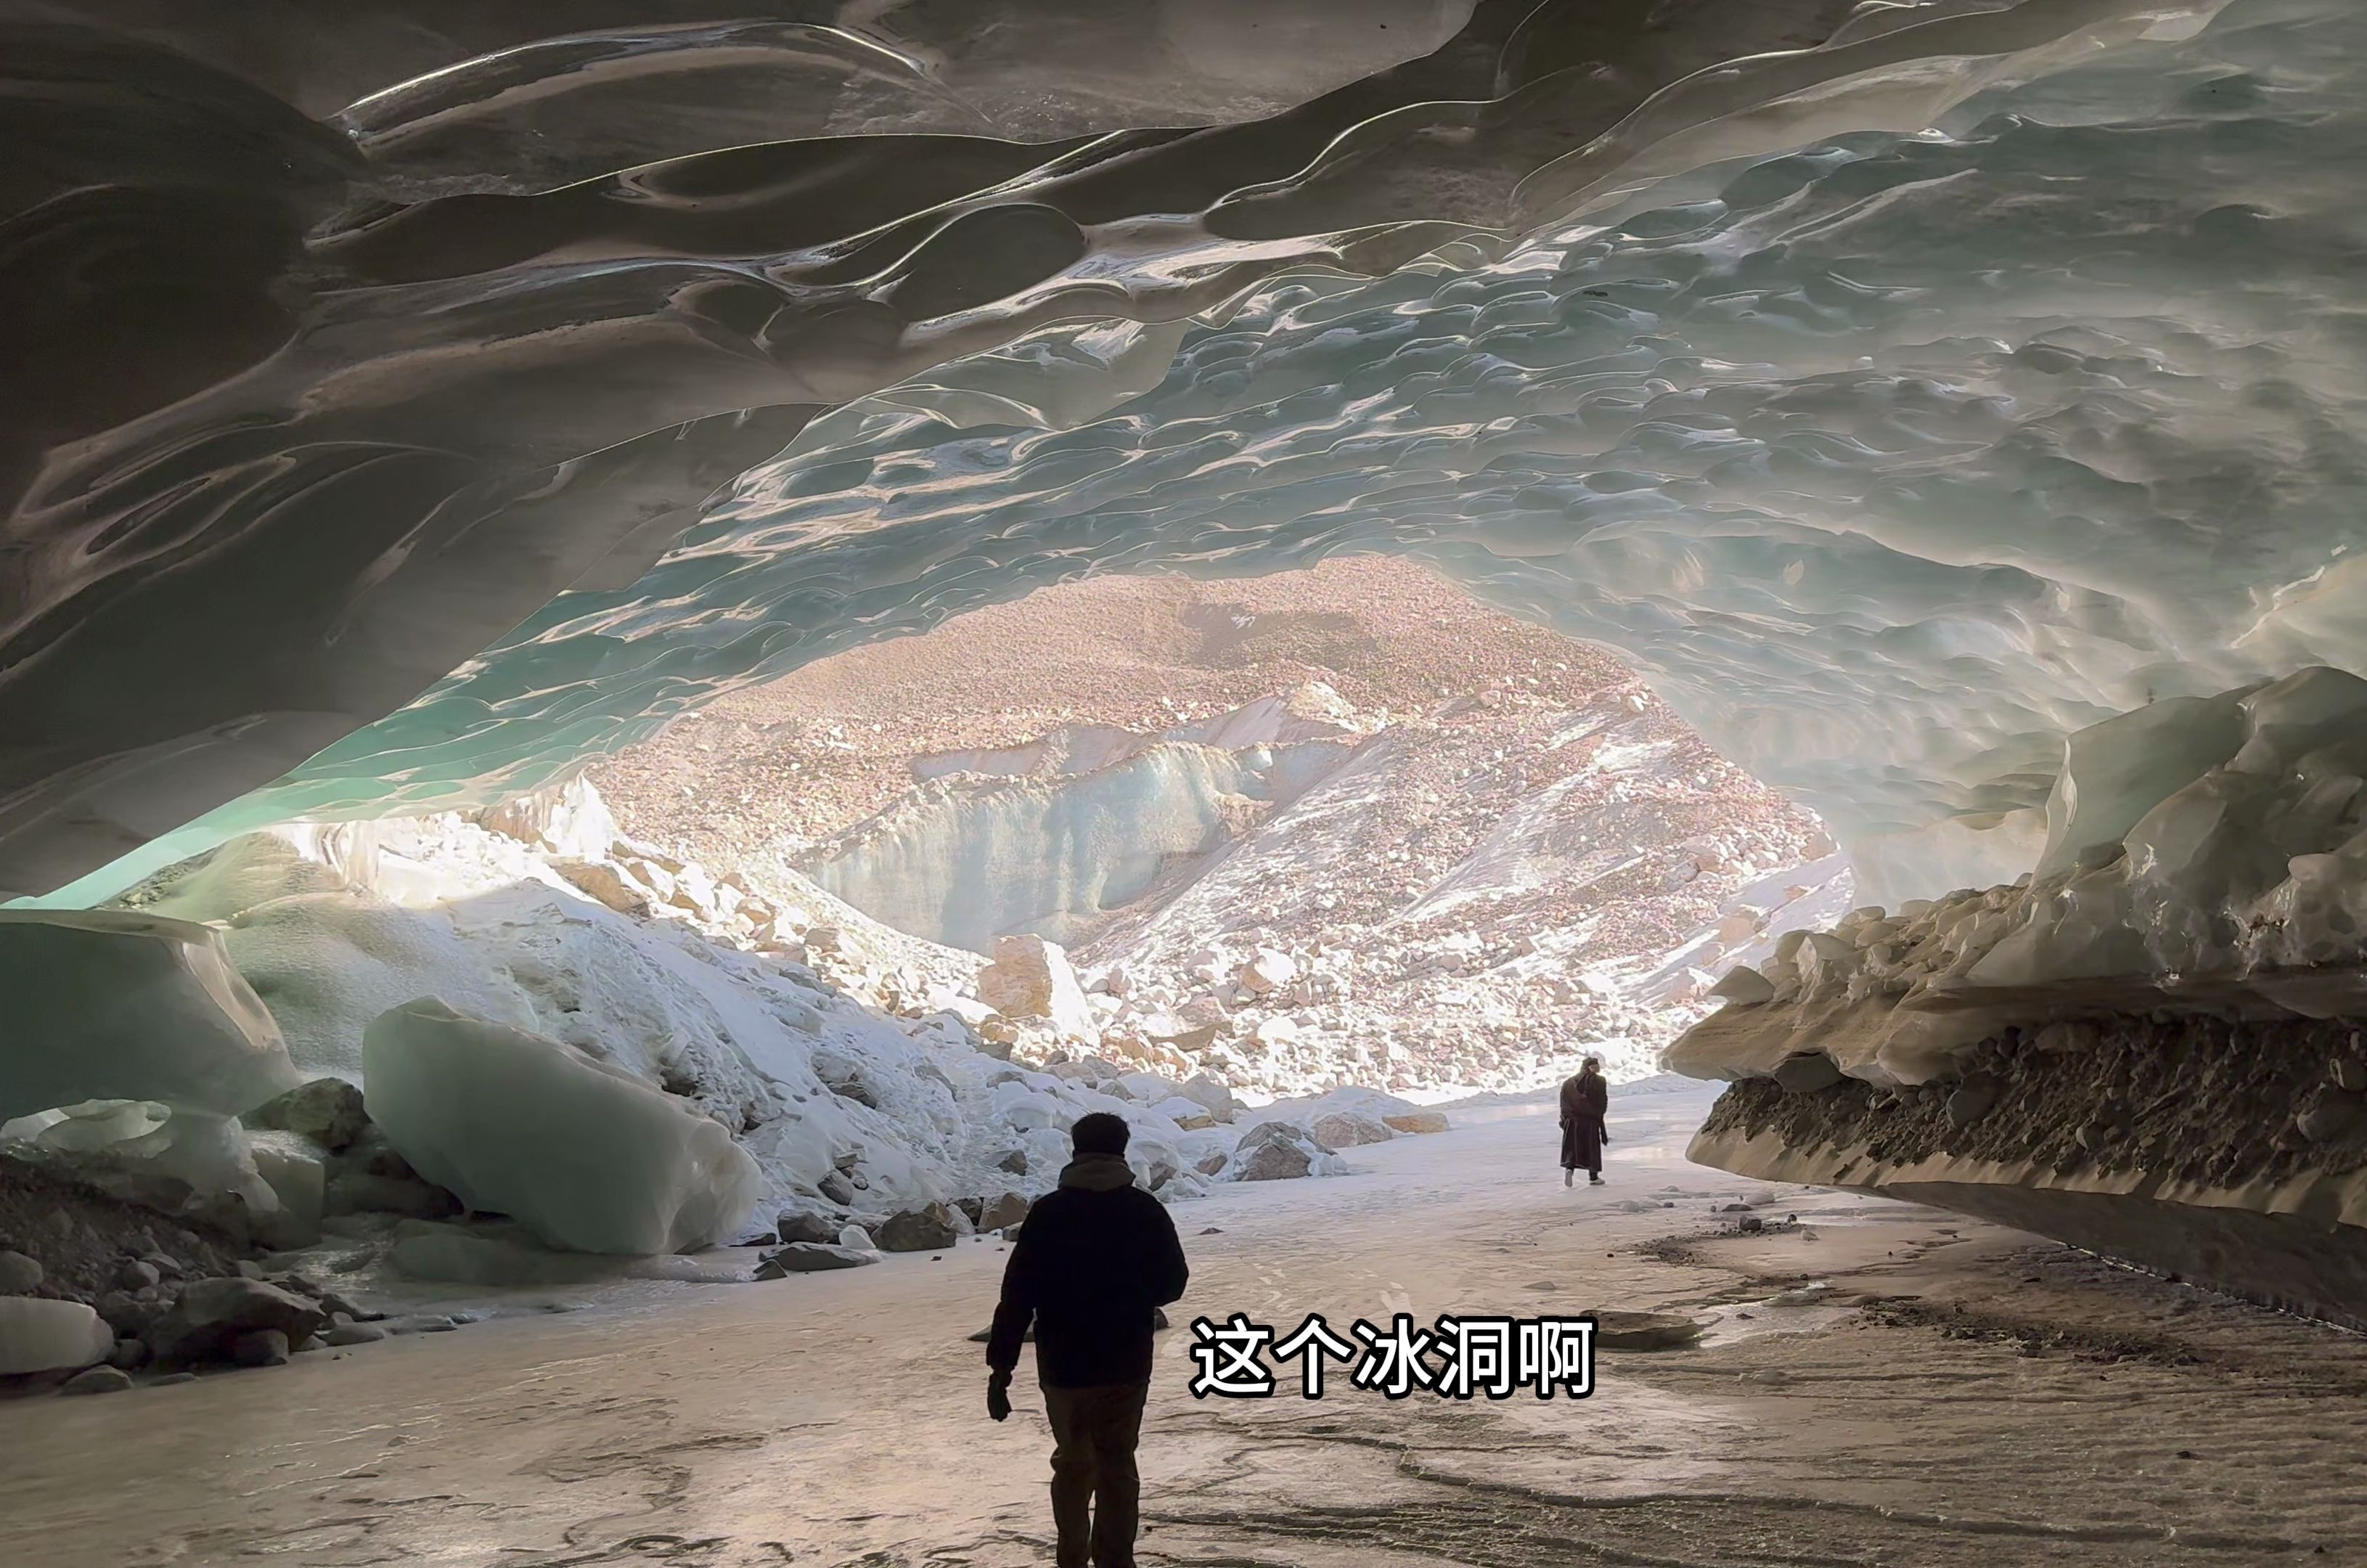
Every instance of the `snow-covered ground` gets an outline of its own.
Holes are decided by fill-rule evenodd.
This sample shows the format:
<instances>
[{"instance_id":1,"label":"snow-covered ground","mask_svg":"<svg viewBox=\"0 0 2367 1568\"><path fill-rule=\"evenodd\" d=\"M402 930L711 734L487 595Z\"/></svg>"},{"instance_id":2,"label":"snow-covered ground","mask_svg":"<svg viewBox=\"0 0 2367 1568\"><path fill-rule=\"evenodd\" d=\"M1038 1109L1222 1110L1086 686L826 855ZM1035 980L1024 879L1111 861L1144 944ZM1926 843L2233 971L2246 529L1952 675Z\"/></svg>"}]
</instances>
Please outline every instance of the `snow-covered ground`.
<instances>
[{"instance_id":1,"label":"snow-covered ground","mask_svg":"<svg viewBox=\"0 0 2367 1568\"><path fill-rule=\"evenodd\" d=\"M1603 1354L1589 1402L1390 1400L1334 1385L1322 1401L1194 1401L1184 1331L1163 1335L1145 1437L1146 1564L1288 1563L1299 1568L1896 1562L1923 1568L2356 1560L2356 1455L2367 1441L2367 1350L2357 1340L2093 1263L2066 1250L1902 1204L1744 1182L1682 1160L1705 1089L1614 1098L1609 1187L1564 1191L1554 1170L1551 1111L1535 1101L1459 1109L1452 1132L1357 1150L1346 1178L1229 1188L1192 1208L1183 1228L1195 1275L1174 1321L1240 1312L1263 1324L1480 1312L1524 1316L1604 1308L1678 1310L1709 1324L1696 1350ZM14 1404L0 1453L0 1560L20 1568L289 1562L310 1568L798 1563L1014 1568L1048 1560L1047 1436L1025 1371L1010 1424L985 1420L980 1346L1003 1254L992 1240L764 1286L625 1285L572 1292L583 1309L385 1343L119 1398ZM1767 1232L1738 1236L1726 1204L1749 1201Z\"/></svg>"}]
</instances>

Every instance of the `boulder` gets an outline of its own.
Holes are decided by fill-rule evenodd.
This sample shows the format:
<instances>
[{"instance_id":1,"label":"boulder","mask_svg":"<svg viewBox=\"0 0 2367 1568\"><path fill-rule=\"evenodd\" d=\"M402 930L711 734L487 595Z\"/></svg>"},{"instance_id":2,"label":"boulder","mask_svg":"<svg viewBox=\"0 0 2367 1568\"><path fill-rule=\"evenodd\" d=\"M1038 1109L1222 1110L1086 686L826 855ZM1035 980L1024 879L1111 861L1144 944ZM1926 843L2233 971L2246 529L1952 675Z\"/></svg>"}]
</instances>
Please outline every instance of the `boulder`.
<instances>
[{"instance_id":1,"label":"boulder","mask_svg":"<svg viewBox=\"0 0 2367 1568\"><path fill-rule=\"evenodd\" d=\"M1222 1123L1231 1122L1237 1114L1238 1106L1229 1085L1205 1073L1195 1074L1180 1086L1180 1095L1204 1107L1215 1121Z\"/></svg>"},{"instance_id":2,"label":"boulder","mask_svg":"<svg viewBox=\"0 0 2367 1568\"><path fill-rule=\"evenodd\" d=\"M265 1329L239 1335L230 1344L230 1358L237 1365L247 1368L258 1368L286 1365L291 1353L289 1337L279 1330Z\"/></svg>"},{"instance_id":3,"label":"boulder","mask_svg":"<svg viewBox=\"0 0 2367 1568\"><path fill-rule=\"evenodd\" d=\"M1325 1152L1308 1130L1280 1119L1260 1122L1244 1134L1233 1153L1229 1168L1234 1180L1251 1181L1297 1178L1312 1175L1318 1154Z\"/></svg>"},{"instance_id":4,"label":"boulder","mask_svg":"<svg viewBox=\"0 0 2367 1568\"><path fill-rule=\"evenodd\" d=\"M723 912L718 903L718 887L709 874L695 861L685 863L675 876L675 884L668 902L674 907L712 922L721 922Z\"/></svg>"},{"instance_id":5,"label":"boulder","mask_svg":"<svg viewBox=\"0 0 2367 1568\"><path fill-rule=\"evenodd\" d=\"M29 1295L40 1287L45 1275L41 1266L35 1258L14 1251L0 1251L0 1296Z\"/></svg>"},{"instance_id":6,"label":"boulder","mask_svg":"<svg viewBox=\"0 0 2367 1568\"><path fill-rule=\"evenodd\" d=\"M1829 1055L1821 1051L1793 1052L1774 1067L1772 1075L1779 1086L1790 1093L1817 1094L1840 1085L1844 1075Z\"/></svg>"},{"instance_id":7,"label":"boulder","mask_svg":"<svg viewBox=\"0 0 2367 1568\"><path fill-rule=\"evenodd\" d=\"M1948 1096L1943 1108L1945 1115L1953 1127L1967 1128L1984 1118L2001 1097L2001 1085L1994 1079L1985 1074L1974 1074Z\"/></svg>"},{"instance_id":8,"label":"boulder","mask_svg":"<svg viewBox=\"0 0 2367 1568\"><path fill-rule=\"evenodd\" d=\"M92 1099L150 1100L234 1117L300 1083L277 1026L255 994L231 964L219 932L206 926L126 911L0 911L0 995L8 998L6 1045L0 1045L0 1121Z\"/></svg>"},{"instance_id":9,"label":"boulder","mask_svg":"<svg viewBox=\"0 0 2367 1568\"><path fill-rule=\"evenodd\" d=\"M954 1210L942 1202L931 1201L919 1208L904 1210L890 1215L878 1229L876 1242L880 1250L889 1252L912 1252L941 1249L955 1244L962 1233Z\"/></svg>"},{"instance_id":10,"label":"boulder","mask_svg":"<svg viewBox=\"0 0 2367 1568\"><path fill-rule=\"evenodd\" d=\"M0 1297L0 1376L75 1369L105 1361L115 1346L115 1335L90 1307L79 1302L25 1296Z\"/></svg>"},{"instance_id":11,"label":"boulder","mask_svg":"<svg viewBox=\"0 0 2367 1568\"><path fill-rule=\"evenodd\" d=\"M1006 1018L1038 1018L1049 1021L1062 1035L1089 1039L1097 1033L1096 1018L1063 949L1036 936L1019 934L997 937L992 961L978 972L978 997Z\"/></svg>"},{"instance_id":12,"label":"boulder","mask_svg":"<svg viewBox=\"0 0 2367 1568\"><path fill-rule=\"evenodd\" d=\"M763 1279L789 1273L835 1270L868 1265L879 1260L877 1252L842 1245L799 1243L784 1246L760 1259L757 1278ZM767 1268L777 1271L768 1275Z\"/></svg>"},{"instance_id":13,"label":"boulder","mask_svg":"<svg viewBox=\"0 0 2367 1568\"><path fill-rule=\"evenodd\" d=\"M1289 1142L1277 1142L1260 1145L1240 1153L1234 1158L1232 1173L1235 1180L1257 1181L1302 1177L1311 1174L1312 1157L1304 1147Z\"/></svg>"},{"instance_id":14,"label":"boulder","mask_svg":"<svg viewBox=\"0 0 2367 1568\"><path fill-rule=\"evenodd\" d=\"M1151 1105L1150 1112L1174 1123L1179 1130L1190 1131L1209 1128L1215 1125L1215 1119L1199 1101L1179 1095L1172 1095Z\"/></svg>"},{"instance_id":15,"label":"boulder","mask_svg":"<svg viewBox=\"0 0 2367 1568\"><path fill-rule=\"evenodd\" d=\"M562 858L546 862L550 870L587 897L615 912L640 919L651 918L653 912L649 890L628 877L620 867L606 860Z\"/></svg>"},{"instance_id":16,"label":"boulder","mask_svg":"<svg viewBox=\"0 0 2367 1568\"><path fill-rule=\"evenodd\" d=\"M1297 963L1285 953L1273 948L1261 948L1236 971L1235 980L1240 988L1256 996L1265 995L1290 984L1298 975Z\"/></svg>"},{"instance_id":17,"label":"boulder","mask_svg":"<svg viewBox=\"0 0 2367 1568\"><path fill-rule=\"evenodd\" d=\"M1022 1223L1032 1206L1023 1194L1006 1191L984 1203L976 1228L981 1232L1000 1231Z\"/></svg>"},{"instance_id":18,"label":"boulder","mask_svg":"<svg viewBox=\"0 0 2367 1568\"><path fill-rule=\"evenodd\" d=\"M2367 1100L2329 1085L2312 1107L2296 1118L2296 1128L2303 1137L2312 1142L2327 1142L2348 1137L2352 1131L2367 1120Z\"/></svg>"},{"instance_id":19,"label":"boulder","mask_svg":"<svg viewBox=\"0 0 2367 1568\"><path fill-rule=\"evenodd\" d=\"M169 1310L167 1303L153 1293L144 1297L119 1289L102 1296L95 1309L115 1335L134 1338L145 1338L156 1324Z\"/></svg>"},{"instance_id":20,"label":"boulder","mask_svg":"<svg viewBox=\"0 0 2367 1568\"><path fill-rule=\"evenodd\" d=\"M828 1244L836 1242L840 1228L839 1222L823 1211L813 1210L783 1210L776 1218L776 1235L781 1244L801 1243Z\"/></svg>"},{"instance_id":21,"label":"boulder","mask_svg":"<svg viewBox=\"0 0 2367 1568\"><path fill-rule=\"evenodd\" d=\"M1378 1117L1359 1110L1337 1109L1322 1113L1314 1119L1309 1129L1321 1144L1334 1150L1353 1146L1386 1142L1394 1136L1392 1130Z\"/></svg>"},{"instance_id":22,"label":"boulder","mask_svg":"<svg viewBox=\"0 0 2367 1568\"><path fill-rule=\"evenodd\" d=\"M323 1343L332 1347L344 1347L381 1341L388 1337L388 1330L377 1324L354 1323L332 1326L322 1336Z\"/></svg>"},{"instance_id":23,"label":"boulder","mask_svg":"<svg viewBox=\"0 0 2367 1568\"><path fill-rule=\"evenodd\" d=\"M1752 941L1762 923L1764 917L1750 909L1736 909L1721 916L1715 928L1715 935L1720 945L1728 948L1738 947Z\"/></svg>"},{"instance_id":24,"label":"boulder","mask_svg":"<svg viewBox=\"0 0 2367 1568\"><path fill-rule=\"evenodd\" d=\"M1709 988L1707 994L1712 998L1742 1006L1758 1006L1772 1000L1776 988L1760 971L1748 965L1737 964Z\"/></svg>"},{"instance_id":25,"label":"boulder","mask_svg":"<svg viewBox=\"0 0 2367 1568\"><path fill-rule=\"evenodd\" d=\"M297 1132L266 1131L250 1134L251 1152L257 1172L277 1199L277 1212L256 1218L254 1228L255 1238L275 1250L287 1251L314 1244L322 1239L321 1223L325 1212L325 1167L317 1144L310 1137Z\"/></svg>"},{"instance_id":26,"label":"boulder","mask_svg":"<svg viewBox=\"0 0 2367 1568\"><path fill-rule=\"evenodd\" d=\"M154 1326L147 1337L155 1359L167 1365L231 1358L242 1336L269 1331L278 1333L283 1359L287 1344L326 1329L330 1321L326 1308L299 1294L259 1280L232 1277L195 1280L185 1287L178 1301Z\"/></svg>"},{"instance_id":27,"label":"boulder","mask_svg":"<svg viewBox=\"0 0 2367 1568\"><path fill-rule=\"evenodd\" d=\"M452 1192L470 1210L509 1215L550 1246L620 1256L680 1252L727 1242L742 1232L764 1184L753 1159L719 1123L624 1072L566 1045L506 1026L463 1017L431 998L389 1010L367 1028L363 1044L368 1108L394 1147L423 1177Z\"/></svg>"},{"instance_id":28,"label":"boulder","mask_svg":"<svg viewBox=\"0 0 2367 1568\"><path fill-rule=\"evenodd\" d=\"M245 1113L241 1119L248 1129L279 1131L299 1134L330 1153L343 1152L357 1142L369 1123L361 1089L341 1078L324 1077L311 1080Z\"/></svg>"},{"instance_id":29,"label":"boulder","mask_svg":"<svg viewBox=\"0 0 2367 1568\"><path fill-rule=\"evenodd\" d=\"M1198 1052L1211 1047L1229 1027L1221 1008L1211 1000L1204 1006L1195 1003L1177 1011L1158 1010L1143 1014L1132 1022L1139 1032L1152 1042L1184 1053Z\"/></svg>"},{"instance_id":30,"label":"boulder","mask_svg":"<svg viewBox=\"0 0 2367 1568\"><path fill-rule=\"evenodd\" d=\"M477 813L475 821L487 830L557 854L591 857L605 853L617 838L617 826L591 781L579 776L564 784L539 789Z\"/></svg>"},{"instance_id":31,"label":"boulder","mask_svg":"<svg viewBox=\"0 0 2367 1568\"><path fill-rule=\"evenodd\" d=\"M130 1391L133 1386L133 1381L127 1372L112 1366L96 1366L84 1370L67 1381L60 1389L61 1394L76 1395L100 1394Z\"/></svg>"},{"instance_id":32,"label":"boulder","mask_svg":"<svg viewBox=\"0 0 2367 1568\"><path fill-rule=\"evenodd\" d=\"M1444 1132L1449 1130L1448 1119L1442 1113L1433 1110L1414 1109L1384 1114L1381 1118L1383 1123L1397 1132L1411 1134L1432 1134Z\"/></svg>"}]
</instances>

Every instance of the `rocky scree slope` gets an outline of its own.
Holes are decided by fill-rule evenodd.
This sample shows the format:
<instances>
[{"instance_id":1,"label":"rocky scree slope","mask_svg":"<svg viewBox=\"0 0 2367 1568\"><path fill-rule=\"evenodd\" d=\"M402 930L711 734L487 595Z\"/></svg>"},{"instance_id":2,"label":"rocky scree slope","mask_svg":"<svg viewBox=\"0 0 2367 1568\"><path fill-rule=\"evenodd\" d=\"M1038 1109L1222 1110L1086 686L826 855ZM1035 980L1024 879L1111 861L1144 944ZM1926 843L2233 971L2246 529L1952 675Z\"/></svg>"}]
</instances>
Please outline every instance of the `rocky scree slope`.
<instances>
[{"instance_id":1,"label":"rocky scree slope","mask_svg":"<svg viewBox=\"0 0 2367 1568\"><path fill-rule=\"evenodd\" d=\"M1172 1047L1240 1090L1288 1096L1361 1083L1421 1093L1526 1087L1596 1051L1621 1077L1653 1072L1659 1049L1699 1015L1711 966L1848 907L1847 875L1816 822L1719 759L1631 674L1599 652L1476 603L1461 588L1403 561L1354 560L1247 582L1090 579L954 619L922 636L858 648L685 720L658 742L593 768L636 834L763 878L812 875L883 921L991 954L997 936L1031 933L1073 947L1114 1056Z\"/></svg>"}]
</instances>

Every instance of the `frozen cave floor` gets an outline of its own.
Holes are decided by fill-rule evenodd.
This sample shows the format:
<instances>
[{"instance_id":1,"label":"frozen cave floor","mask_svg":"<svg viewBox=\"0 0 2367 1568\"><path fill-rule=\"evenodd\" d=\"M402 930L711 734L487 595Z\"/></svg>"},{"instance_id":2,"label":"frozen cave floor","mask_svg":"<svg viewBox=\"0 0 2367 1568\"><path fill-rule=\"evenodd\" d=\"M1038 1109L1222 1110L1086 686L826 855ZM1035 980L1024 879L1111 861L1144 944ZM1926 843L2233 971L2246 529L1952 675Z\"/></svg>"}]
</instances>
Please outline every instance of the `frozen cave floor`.
<instances>
[{"instance_id":1,"label":"frozen cave floor","mask_svg":"<svg viewBox=\"0 0 2367 1568\"><path fill-rule=\"evenodd\" d=\"M1607 1187L1562 1189L1550 1107L1536 1097L1468 1107L1447 1133L1358 1149L1350 1177L1229 1187L1178 1212L1195 1275L1174 1322L1240 1312L1287 1329L1311 1310L1331 1318L1631 1308L1684 1312L1708 1325L1695 1349L1603 1355L1590 1402L1388 1400L1333 1384L1323 1401L1193 1401L1184 1332L1164 1335L1144 1445L1146 1563L1350 1565L1918 1563L2358 1561L2356 1455L2367 1446L2367 1341L1982 1223L1880 1198L1746 1180L1685 1160L1713 1091L1693 1085L1619 1099ZM493 1319L462 1335L410 1337L109 1399L14 1402L0 1454L0 1560L15 1564L390 1563L554 1568L609 1563L1012 1566L1048 1561L1045 1426L1025 1366L1014 1420L985 1422L979 1346L1002 1257L991 1240L861 1269L731 1287L641 1281L585 1293L583 1311Z\"/></svg>"}]
</instances>

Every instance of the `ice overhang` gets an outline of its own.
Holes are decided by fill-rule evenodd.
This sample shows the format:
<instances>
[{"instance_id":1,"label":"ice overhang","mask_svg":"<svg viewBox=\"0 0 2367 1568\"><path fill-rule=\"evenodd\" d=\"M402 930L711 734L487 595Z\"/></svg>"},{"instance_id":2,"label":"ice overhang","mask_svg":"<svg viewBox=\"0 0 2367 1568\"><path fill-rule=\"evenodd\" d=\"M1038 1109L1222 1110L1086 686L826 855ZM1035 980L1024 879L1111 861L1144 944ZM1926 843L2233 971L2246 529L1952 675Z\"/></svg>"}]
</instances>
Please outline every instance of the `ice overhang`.
<instances>
[{"instance_id":1,"label":"ice overhang","mask_svg":"<svg viewBox=\"0 0 2367 1568\"><path fill-rule=\"evenodd\" d=\"M210 21L139 5L1 13L0 107L24 155L5 189L6 586L0 588L0 891L47 893L134 851L154 858L260 821L468 804L536 783L708 696L833 650L1087 572L1269 573L1348 551L1417 555L1492 602L1622 651L1725 752L1823 812L1909 890L1939 863L2033 854L2068 733L2157 699L2217 693L2311 664L2367 669L2360 540L2364 17L2338 0L1942 4L1649 10L1480 5L1422 58L1355 57L1361 73L1296 106L1222 90L1224 49L1161 5L1095 13L1106 48L1171 62L1103 85L1058 48L983 66L964 42L788 21L703 28L653 13L554 41L519 16L371 70L391 7L244 53ZM1316 37L1355 8L1267 6ZM793 101L789 140L752 141L749 117Z\"/></svg>"}]
</instances>

